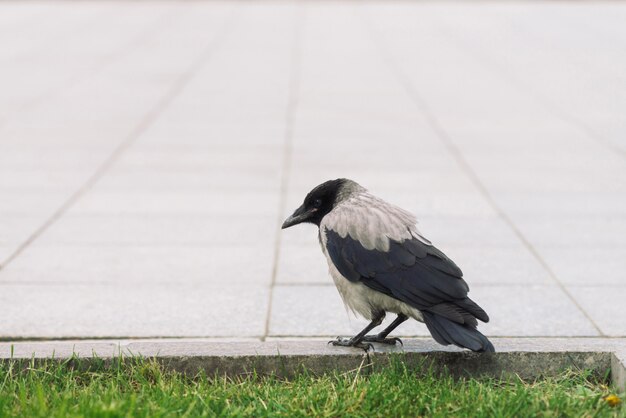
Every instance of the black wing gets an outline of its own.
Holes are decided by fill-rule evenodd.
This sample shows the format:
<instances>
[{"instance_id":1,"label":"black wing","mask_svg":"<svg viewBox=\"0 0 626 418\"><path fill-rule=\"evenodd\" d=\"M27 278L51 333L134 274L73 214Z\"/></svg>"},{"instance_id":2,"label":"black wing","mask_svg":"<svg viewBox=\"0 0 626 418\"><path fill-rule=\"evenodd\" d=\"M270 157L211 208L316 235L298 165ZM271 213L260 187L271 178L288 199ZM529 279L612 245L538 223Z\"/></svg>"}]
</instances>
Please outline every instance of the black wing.
<instances>
[{"instance_id":1,"label":"black wing","mask_svg":"<svg viewBox=\"0 0 626 418\"><path fill-rule=\"evenodd\" d=\"M344 238L331 229L325 228L327 241L326 246L329 256L341 274L350 281L361 282L372 289L382 292L419 310L438 314L460 324L466 324L474 328L477 326L476 318L488 323L489 318L483 309L467 297L469 289L458 266L443 253L433 246L424 243L415 238L399 242L390 240L389 251L368 250L357 240L353 239L348 235Z\"/></svg>"}]
</instances>

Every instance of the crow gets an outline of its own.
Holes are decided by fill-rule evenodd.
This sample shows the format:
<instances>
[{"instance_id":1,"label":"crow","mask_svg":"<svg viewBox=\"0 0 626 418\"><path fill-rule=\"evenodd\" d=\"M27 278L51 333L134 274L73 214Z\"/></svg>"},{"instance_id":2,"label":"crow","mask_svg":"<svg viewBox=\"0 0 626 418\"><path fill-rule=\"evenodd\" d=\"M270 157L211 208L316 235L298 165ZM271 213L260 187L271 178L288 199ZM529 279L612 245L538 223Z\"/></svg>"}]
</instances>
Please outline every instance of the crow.
<instances>
[{"instance_id":1,"label":"crow","mask_svg":"<svg viewBox=\"0 0 626 418\"><path fill-rule=\"evenodd\" d=\"M329 342L336 346L358 347L367 350L372 342L390 344L401 342L398 338L387 338L394 329L409 318L425 323L433 338L439 343L445 345L452 344L478 352L495 352L493 345L477 328L477 320L489 322L488 314L468 296L469 288L459 267L420 233L416 227L417 220L414 215L375 196L354 181L342 178L323 182L308 193L302 205L283 222L282 229L302 223L311 223L318 226L320 244L329 266L329 271L346 307L372 322L352 338L341 337ZM398 315L389 326L376 335L367 335L371 330L380 325L388 312Z\"/></svg>"}]
</instances>

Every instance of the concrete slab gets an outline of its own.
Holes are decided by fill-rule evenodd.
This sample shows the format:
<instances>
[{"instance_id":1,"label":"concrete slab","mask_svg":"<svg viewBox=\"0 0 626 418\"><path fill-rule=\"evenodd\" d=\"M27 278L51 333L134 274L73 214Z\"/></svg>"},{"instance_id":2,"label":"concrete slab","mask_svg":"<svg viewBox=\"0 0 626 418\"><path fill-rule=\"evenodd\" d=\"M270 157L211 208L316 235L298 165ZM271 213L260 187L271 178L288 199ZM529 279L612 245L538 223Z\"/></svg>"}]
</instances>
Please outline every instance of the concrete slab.
<instances>
[{"instance_id":1,"label":"concrete slab","mask_svg":"<svg viewBox=\"0 0 626 418\"><path fill-rule=\"evenodd\" d=\"M33 191L23 190L13 188L3 190L3 199L0 205L0 216L6 217L29 216L52 213L57 208L66 200L71 192L68 188L52 191L45 191L39 190Z\"/></svg>"},{"instance_id":2,"label":"concrete slab","mask_svg":"<svg viewBox=\"0 0 626 418\"><path fill-rule=\"evenodd\" d=\"M551 284L552 280L549 275L533 256L521 244L517 246L506 247L468 246L452 246L440 247L457 265L462 266L464 277L470 286L479 285L515 285L530 286L534 284Z\"/></svg>"},{"instance_id":3,"label":"concrete slab","mask_svg":"<svg viewBox=\"0 0 626 418\"><path fill-rule=\"evenodd\" d=\"M77 215L122 214L141 214L145 215L160 214L172 214L180 216L191 215L218 216L241 216L250 215L261 216L274 215L279 204L279 192L275 192L250 190L243 194L240 190L230 191L227 187L227 181L225 189L212 191L198 189L194 191L188 190L181 192L168 191L154 192L145 192L133 191L117 192L102 191L91 193L75 205L68 213Z\"/></svg>"},{"instance_id":4,"label":"concrete slab","mask_svg":"<svg viewBox=\"0 0 626 418\"><path fill-rule=\"evenodd\" d=\"M274 193L278 190L280 182L279 168L265 169L242 168L236 167L234 168L221 168L201 170L194 170L176 169L170 170L163 168L152 170L132 170L120 169L112 172L99 182L99 190L124 191L137 191L148 192L161 191L168 192L173 190L182 191L187 190L196 191L218 192L224 190L237 190L243 193L250 190L263 191Z\"/></svg>"},{"instance_id":5,"label":"concrete slab","mask_svg":"<svg viewBox=\"0 0 626 418\"><path fill-rule=\"evenodd\" d=\"M191 284L225 286L248 284L255 285L269 285L272 277L273 248L266 246L229 245L139 246L113 245L92 246L76 245L52 246L35 246L8 266L0 277L0 283L29 284L132 284Z\"/></svg>"},{"instance_id":6,"label":"concrete slab","mask_svg":"<svg viewBox=\"0 0 626 418\"><path fill-rule=\"evenodd\" d=\"M553 285L473 285L470 289L470 297L481 305L493 319L488 324L480 324L480 329L488 336L597 336L598 332L590 321L560 289ZM353 335L365 327L368 321L347 314L340 297L333 284L327 285L275 286L270 324L270 335L281 336L322 336ZM424 325L411 320L397 330L397 335L429 335ZM393 315L389 315L386 323L391 322Z\"/></svg>"},{"instance_id":7,"label":"concrete slab","mask_svg":"<svg viewBox=\"0 0 626 418\"><path fill-rule=\"evenodd\" d=\"M626 190L624 115L617 103L625 102L623 6L618 3L555 4L551 3L383 2L91 2L77 4L0 2L0 214L0 294L12 320L2 328L11 337L140 336L161 332L166 336L246 335L266 338L275 335L319 337L355 331L364 323L348 319L327 274L313 226L279 232L280 221L300 204L307 191L327 178L352 177L387 200L417 213L422 231L462 266L474 298L488 309L493 321L482 329L491 336L595 336L594 321L605 335L626 336L621 323L626 239L623 209ZM424 327L413 323L400 330L409 335L425 335ZM230 328L225 321L204 322L200 318L235 318ZM179 325L164 315L176 306ZM18 248L24 249L9 262L4 262ZM114 309L125 315L117 322ZM559 289L566 284L570 297Z\"/></svg>"},{"instance_id":8,"label":"concrete slab","mask_svg":"<svg viewBox=\"0 0 626 418\"><path fill-rule=\"evenodd\" d=\"M548 216L536 217L514 217L515 221L533 242L539 247L549 247L574 248L583 246L587 243L593 241L596 248L613 248L623 246L623 238L626 233L626 218L596 215L592 217L568 216L562 215L557 217Z\"/></svg>"},{"instance_id":9,"label":"concrete slab","mask_svg":"<svg viewBox=\"0 0 626 418\"><path fill-rule=\"evenodd\" d=\"M582 247L577 248L563 247L541 247L541 253L545 258L556 275L567 285L584 286L589 285L610 287L623 285L626 269L626 247L620 245L615 247Z\"/></svg>"},{"instance_id":10,"label":"concrete slab","mask_svg":"<svg viewBox=\"0 0 626 418\"><path fill-rule=\"evenodd\" d=\"M328 264L321 250L319 244L316 240L309 244L282 246L275 278L276 283L318 284L327 285L332 283L332 279L328 272Z\"/></svg>"},{"instance_id":11,"label":"concrete slab","mask_svg":"<svg viewBox=\"0 0 626 418\"><path fill-rule=\"evenodd\" d=\"M611 336L622 336L626 335L626 311L624 307L624 297L626 297L626 286L618 285L610 285L606 286L568 286L568 289L574 296L592 319L597 323L604 335Z\"/></svg>"},{"instance_id":12,"label":"concrete slab","mask_svg":"<svg viewBox=\"0 0 626 418\"><path fill-rule=\"evenodd\" d=\"M327 339L339 336L352 336L362 330L369 322L347 311L334 285L309 285L299 286L275 285L268 337L305 337L323 336ZM415 321L410 321L400 326L395 334L399 336L425 336L429 334L425 326ZM396 315L390 314L385 319L381 327L385 326L392 322Z\"/></svg>"},{"instance_id":13,"label":"concrete slab","mask_svg":"<svg viewBox=\"0 0 626 418\"><path fill-rule=\"evenodd\" d=\"M3 320L0 326L0 339L41 338L47 339L62 338L145 337L222 336L235 337L263 335L269 290L267 286L253 285L159 284L112 285L94 284L34 284L0 284L0 303L3 307ZM228 315L234 305L237 309L237 315Z\"/></svg>"},{"instance_id":14,"label":"concrete slab","mask_svg":"<svg viewBox=\"0 0 626 418\"><path fill-rule=\"evenodd\" d=\"M279 227L277 218L250 215L242 216L198 216L186 215L182 217L178 215L122 215L66 216L46 232L39 242L43 245L102 245L113 244L122 246L127 245L210 245L219 242L224 245L245 244L260 244L271 246Z\"/></svg>"},{"instance_id":15,"label":"concrete slab","mask_svg":"<svg viewBox=\"0 0 626 418\"><path fill-rule=\"evenodd\" d=\"M481 325L481 329L486 335L515 336L599 336L598 331L588 317L586 311L582 311L557 285L473 285L470 290L470 297L481 305L489 314L492 319L488 324Z\"/></svg>"}]
</instances>

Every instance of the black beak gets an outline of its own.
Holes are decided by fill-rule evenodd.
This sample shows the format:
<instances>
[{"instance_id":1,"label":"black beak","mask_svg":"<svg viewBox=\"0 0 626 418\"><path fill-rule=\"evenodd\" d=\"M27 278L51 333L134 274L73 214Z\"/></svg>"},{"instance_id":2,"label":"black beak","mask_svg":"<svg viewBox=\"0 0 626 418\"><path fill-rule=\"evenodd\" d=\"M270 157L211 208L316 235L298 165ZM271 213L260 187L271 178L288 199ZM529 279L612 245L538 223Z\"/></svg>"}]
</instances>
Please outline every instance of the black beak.
<instances>
[{"instance_id":1,"label":"black beak","mask_svg":"<svg viewBox=\"0 0 626 418\"><path fill-rule=\"evenodd\" d=\"M281 229L285 229L303 222L310 216L311 212L306 210L303 204L290 216L286 219L282 225Z\"/></svg>"}]
</instances>

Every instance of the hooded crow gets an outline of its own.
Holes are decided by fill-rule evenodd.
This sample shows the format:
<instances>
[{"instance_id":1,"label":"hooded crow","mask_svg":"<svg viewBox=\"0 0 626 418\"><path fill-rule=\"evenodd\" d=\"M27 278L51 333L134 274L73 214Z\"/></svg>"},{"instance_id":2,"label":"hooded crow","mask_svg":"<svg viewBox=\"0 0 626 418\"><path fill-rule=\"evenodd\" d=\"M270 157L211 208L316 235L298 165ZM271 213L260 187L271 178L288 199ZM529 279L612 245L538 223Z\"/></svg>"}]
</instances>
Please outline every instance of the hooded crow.
<instances>
[{"instance_id":1,"label":"hooded crow","mask_svg":"<svg viewBox=\"0 0 626 418\"><path fill-rule=\"evenodd\" d=\"M282 225L282 229L301 223L311 223L319 226L319 242L329 265L329 271L346 307L372 322L353 338L338 338L329 343L338 346L352 346L367 349L371 342L394 344L400 339L387 337L391 331L409 318L425 323L433 338L439 343L445 345L452 344L478 352L495 352L493 345L477 328L477 319L486 322L490 321L487 313L467 296L469 289L458 266L419 232L416 227L417 220L414 215L371 194L357 183L348 179L335 179L321 184L308 193L303 203ZM386 328L376 335L366 335L373 329L381 324L387 312L397 314L396 319Z\"/></svg>"}]
</instances>

